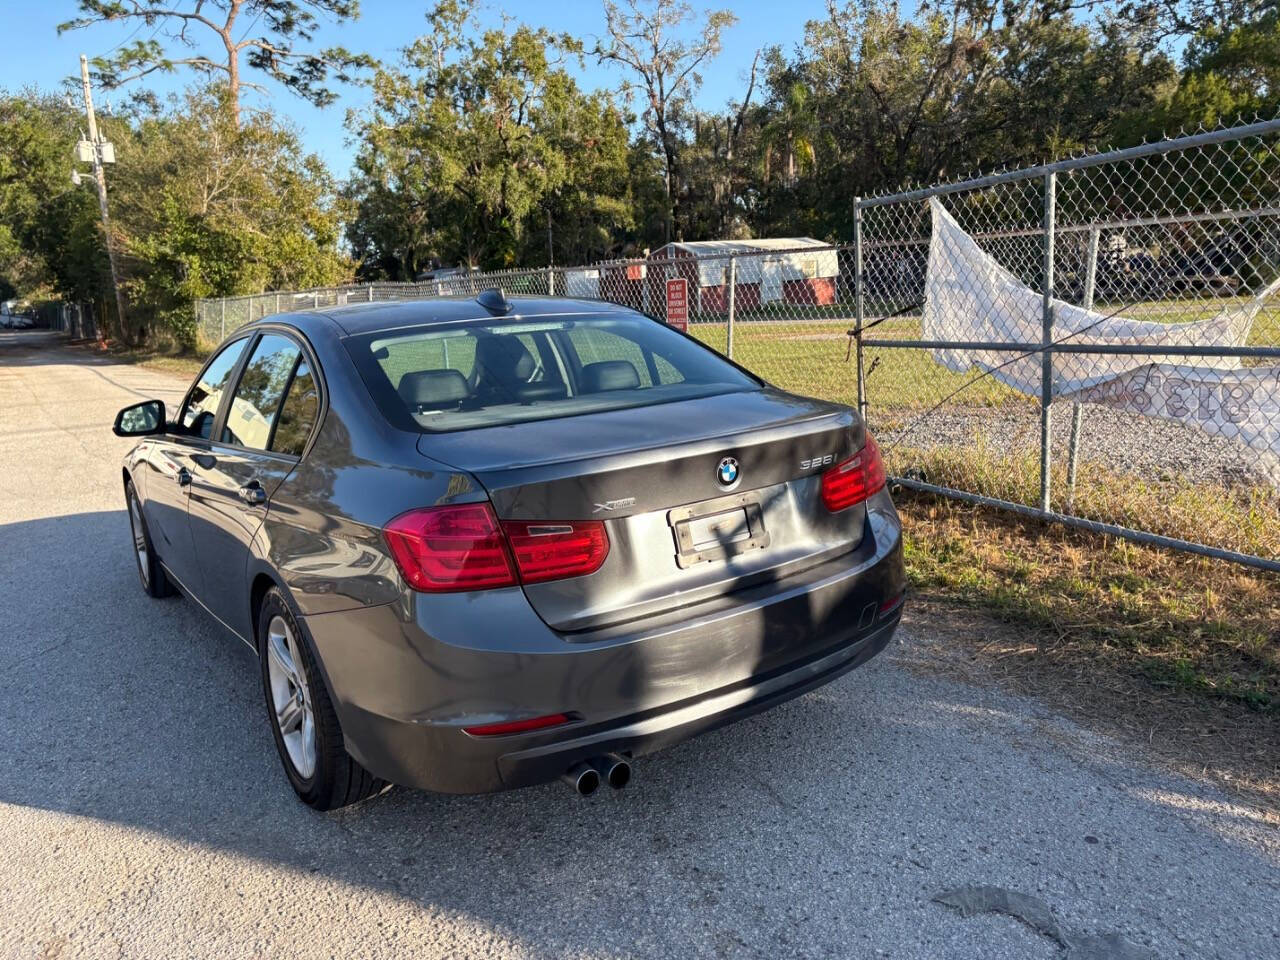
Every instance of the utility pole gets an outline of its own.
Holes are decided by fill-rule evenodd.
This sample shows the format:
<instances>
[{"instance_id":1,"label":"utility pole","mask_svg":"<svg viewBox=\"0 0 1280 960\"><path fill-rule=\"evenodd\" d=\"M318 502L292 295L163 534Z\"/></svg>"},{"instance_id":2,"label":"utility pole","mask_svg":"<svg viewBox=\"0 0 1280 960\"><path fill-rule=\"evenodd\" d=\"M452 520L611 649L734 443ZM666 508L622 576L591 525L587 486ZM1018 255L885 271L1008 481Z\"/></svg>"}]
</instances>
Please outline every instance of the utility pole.
<instances>
[{"instance_id":1,"label":"utility pole","mask_svg":"<svg viewBox=\"0 0 1280 960\"><path fill-rule=\"evenodd\" d=\"M117 307L119 328L123 337L126 331L124 302L120 284L119 272L109 219L106 182L103 160L103 144L99 138L92 97L87 57L82 54L80 60L84 102L87 120L89 140L92 146L91 157L110 267L113 289ZM99 341L104 340L100 327L98 333Z\"/></svg>"},{"instance_id":2,"label":"utility pole","mask_svg":"<svg viewBox=\"0 0 1280 960\"><path fill-rule=\"evenodd\" d=\"M553 297L556 295L555 286L555 272L553 238L552 213L550 205L547 205L547 238L548 260L547 276L548 280L548 296Z\"/></svg>"}]
</instances>

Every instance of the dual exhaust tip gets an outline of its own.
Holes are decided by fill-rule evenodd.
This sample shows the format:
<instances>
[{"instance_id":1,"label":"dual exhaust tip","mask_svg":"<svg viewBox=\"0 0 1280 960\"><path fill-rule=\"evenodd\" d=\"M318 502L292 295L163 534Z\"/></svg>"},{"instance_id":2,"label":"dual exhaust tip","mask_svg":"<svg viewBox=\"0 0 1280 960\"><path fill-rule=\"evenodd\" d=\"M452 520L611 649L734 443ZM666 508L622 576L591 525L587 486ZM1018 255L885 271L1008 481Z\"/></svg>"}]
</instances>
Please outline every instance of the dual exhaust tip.
<instances>
[{"instance_id":1,"label":"dual exhaust tip","mask_svg":"<svg viewBox=\"0 0 1280 960\"><path fill-rule=\"evenodd\" d=\"M631 764L627 759L615 753L610 753L574 765L562 777L579 795L587 796L595 792L603 782L615 789L623 789L631 779Z\"/></svg>"}]
</instances>

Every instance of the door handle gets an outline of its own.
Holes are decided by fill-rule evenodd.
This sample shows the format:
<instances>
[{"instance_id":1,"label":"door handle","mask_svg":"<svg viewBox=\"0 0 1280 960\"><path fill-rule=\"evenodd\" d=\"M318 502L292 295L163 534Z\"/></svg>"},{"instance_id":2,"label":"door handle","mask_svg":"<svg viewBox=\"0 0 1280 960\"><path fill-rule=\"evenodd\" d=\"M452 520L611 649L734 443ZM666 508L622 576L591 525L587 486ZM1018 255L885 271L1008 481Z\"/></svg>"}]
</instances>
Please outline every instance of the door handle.
<instances>
[{"instance_id":1,"label":"door handle","mask_svg":"<svg viewBox=\"0 0 1280 960\"><path fill-rule=\"evenodd\" d=\"M267 493L256 479L239 488L239 497L247 504L253 506L261 505L267 501Z\"/></svg>"},{"instance_id":2,"label":"door handle","mask_svg":"<svg viewBox=\"0 0 1280 960\"><path fill-rule=\"evenodd\" d=\"M179 486L187 486L191 484L192 480L192 476L189 470L185 467L180 467L175 474L175 480Z\"/></svg>"}]
</instances>

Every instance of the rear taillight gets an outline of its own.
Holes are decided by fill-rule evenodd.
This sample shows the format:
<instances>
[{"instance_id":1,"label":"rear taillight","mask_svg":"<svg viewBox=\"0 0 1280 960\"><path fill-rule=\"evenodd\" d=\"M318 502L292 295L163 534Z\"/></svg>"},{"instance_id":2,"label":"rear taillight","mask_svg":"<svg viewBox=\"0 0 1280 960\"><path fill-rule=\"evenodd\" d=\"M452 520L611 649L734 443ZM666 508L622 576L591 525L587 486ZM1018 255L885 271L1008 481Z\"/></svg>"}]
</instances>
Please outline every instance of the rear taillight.
<instances>
[{"instance_id":1,"label":"rear taillight","mask_svg":"<svg viewBox=\"0 0 1280 960\"><path fill-rule=\"evenodd\" d=\"M603 563L608 553L609 544L603 521L584 521L559 523L504 521L501 525L510 545L522 582L529 583L586 575L595 572Z\"/></svg>"},{"instance_id":2,"label":"rear taillight","mask_svg":"<svg viewBox=\"0 0 1280 960\"><path fill-rule=\"evenodd\" d=\"M499 528L491 506L487 503L445 506L411 511L392 520L384 530L386 540L401 573L410 586L418 590L432 592L469 590L511 585L517 582L506 542Z\"/></svg>"},{"instance_id":3,"label":"rear taillight","mask_svg":"<svg viewBox=\"0 0 1280 960\"><path fill-rule=\"evenodd\" d=\"M821 493L823 502L830 511L834 512L842 510L862 502L886 486L886 475L879 449L871 433L867 430L865 445L858 453L827 470L821 477Z\"/></svg>"},{"instance_id":4,"label":"rear taillight","mask_svg":"<svg viewBox=\"0 0 1280 960\"><path fill-rule=\"evenodd\" d=\"M474 590L582 576L596 571L604 563L610 544L602 521L549 522L498 521L489 503L435 507L411 511L392 520L383 531L392 555L407 583L416 590L431 592Z\"/></svg>"}]
</instances>

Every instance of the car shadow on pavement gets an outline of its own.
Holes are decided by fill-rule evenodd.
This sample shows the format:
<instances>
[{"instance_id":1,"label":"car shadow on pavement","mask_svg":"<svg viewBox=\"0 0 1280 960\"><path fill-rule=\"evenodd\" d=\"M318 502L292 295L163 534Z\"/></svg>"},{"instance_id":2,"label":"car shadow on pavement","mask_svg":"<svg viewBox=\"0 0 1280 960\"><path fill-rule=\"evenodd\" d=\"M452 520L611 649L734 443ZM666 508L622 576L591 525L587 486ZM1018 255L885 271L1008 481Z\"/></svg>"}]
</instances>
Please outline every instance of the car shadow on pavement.
<instances>
[{"instance_id":1,"label":"car shadow on pavement","mask_svg":"<svg viewBox=\"0 0 1280 960\"><path fill-rule=\"evenodd\" d=\"M0 525L0 564L5 630L0 651L0 803L86 817L379 893L416 910L463 915L527 955L792 955L829 952L842 943L854 956L912 940L926 947L943 930L951 947L989 944L994 927L965 925L928 901L940 889L974 880L1048 891L1080 916L1102 909L1098 898L1145 898L1146 878L1163 863L1224 855L1208 830L1176 826L1163 852L1142 846L1171 827L1160 804L1080 770L1063 751L1016 747L982 723L1005 724L988 693L945 681L922 679L881 660L796 701L640 761L632 787L579 799L562 783L478 797L437 796L398 788L358 806L324 816L303 808L292 795L274 751L253 653L189 601L146 599L131 563L125 512L109 510ZM1227 903L1248 912L1249 886L1268 866L1244 846L1227 852L1237 872L1171 876L1135 908L1157 917L1170 901ZM998 933L1015 945L1031 935L1009 926ZM1136 941L1148 931L1124 929Z\"/></svg>"}]
</instances>

